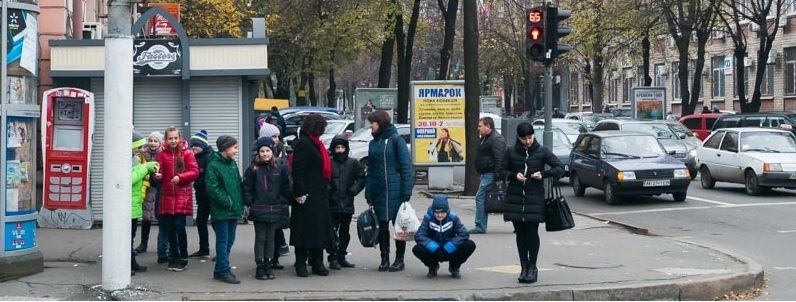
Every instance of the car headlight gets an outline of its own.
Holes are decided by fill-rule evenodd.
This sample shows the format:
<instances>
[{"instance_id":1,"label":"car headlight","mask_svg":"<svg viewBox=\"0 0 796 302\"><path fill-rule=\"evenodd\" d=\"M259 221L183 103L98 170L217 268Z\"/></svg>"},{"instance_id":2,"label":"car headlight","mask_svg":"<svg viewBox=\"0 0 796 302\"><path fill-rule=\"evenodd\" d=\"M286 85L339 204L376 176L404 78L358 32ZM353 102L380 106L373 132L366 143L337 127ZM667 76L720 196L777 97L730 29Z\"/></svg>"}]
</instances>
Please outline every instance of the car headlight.
<instances>
[{"instance_id":1,"label":"car headlight","mask_svg":"<svg viewBox=\"0 0 796 302\"><path fill-rule=\"evenodd\" d=\"M617 180L621 182L621 181L626 180L635 180L636 178L635 172L628 172L621 171L617 172Z\"/></svg>"},{"instance_id":2,"label":"car headlight","mask_svg":"<svg viewBox=\"0 0 796 302\"><path fill-rule=\"evenodd\" d=\"M690 157L697 157L697 151L698 150L694 149L692 150L688 153Z\"/></svg>"},{"instance_id":3,"label":"car headlight","mask_svg":"<svg viewBox=\"0 0 796 302\"><path fill-rule=\"evenodd\" d=\"M687 169L675 169L674 172L674 177L677 178L685 178L690 177L689 173Z\"/></svg>"},{"instance_id":4,"label":"car headlight","mask_svg":"<svg viewBox=\"0 0 796 302\"><path fill-rule=\"evenodd\" d=\"M781 164L777 163L764 163L763 167L763 171L766 172L781 172L783 171L782 166Z\"/></svg>"}]
</instances>

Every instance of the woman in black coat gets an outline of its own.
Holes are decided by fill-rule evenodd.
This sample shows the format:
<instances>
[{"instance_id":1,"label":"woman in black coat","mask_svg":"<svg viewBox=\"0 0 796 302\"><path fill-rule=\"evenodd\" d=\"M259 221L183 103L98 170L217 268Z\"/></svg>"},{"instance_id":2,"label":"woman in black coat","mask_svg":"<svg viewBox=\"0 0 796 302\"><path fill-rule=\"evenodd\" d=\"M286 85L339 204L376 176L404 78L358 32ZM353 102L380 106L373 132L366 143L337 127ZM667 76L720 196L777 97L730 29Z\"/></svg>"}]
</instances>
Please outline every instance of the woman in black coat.
<instances>
[{"instance_id":1,"label":"woman in black coat","mask_svg":"<svg viewBox=\"0 0 796 302\"><path fill-rule=\"evenodd\" d=\"M507 149L503 162L503 175L506 175L509 182L507 188L507 209L504 213L504 220L513 222L516 235L516 241L522 269L519 279L519 283L536 283L538 270L536 264L540 243L538 232L539 223L544 222L545 214L545 192L544 179L549 177L548 181L555 181L563 175L563 165L550 150L540 145L535 139L533 126L526 122L517 126L517 139L514 146ZM552 169L545 170L545 165Z\"/></svg>"},{"instance_id":2,"label":"woman in black coat","mask_svg":"<svg viewBox=\"0 0 796 302\"><path fill-rule=\"evenodd\" d=\"M307 255L309 254L313 274L324 276L330 274L323 261L323 250L331 248L331 222L329 188L329 184L332 174L331 161L324 145L320 142L319 137L324 131L327 124L324 118L317 114L310 114L303 122L300 137L295 144L294 151L288 161L292 167L293 191L296 197L292 205L292 213L290 221L290 244L295 246L296 262L295 266L297 275L301 277L308 277L307 264Z\"/></svg>"}]
</instances>

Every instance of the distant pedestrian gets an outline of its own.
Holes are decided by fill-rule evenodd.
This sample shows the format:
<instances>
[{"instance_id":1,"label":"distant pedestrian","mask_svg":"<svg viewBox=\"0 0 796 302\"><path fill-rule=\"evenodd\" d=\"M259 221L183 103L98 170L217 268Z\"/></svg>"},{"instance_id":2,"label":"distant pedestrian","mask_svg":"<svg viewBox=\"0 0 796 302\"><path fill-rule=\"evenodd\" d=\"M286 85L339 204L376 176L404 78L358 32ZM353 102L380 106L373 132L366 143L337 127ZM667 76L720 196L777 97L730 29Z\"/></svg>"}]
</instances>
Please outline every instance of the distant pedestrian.
<instances>
[{"instance_id":1,"label":"distant pedestrian","mask_svg":"<svg viewBox=\"0 0 796 302\"><path fill-rule=\"evenodd\" d=\"M194 154L188 148L188 144L182 138L180 132L177 128L171 127L165 131L166 148L156 156L160 167L159 173L155 174L155 178L161 185L158 208L160 228L167 234L169 242L168 270L181 271L187 266L187 241L185 233L186 216L193 214L192 182L198 178L199 170Z\"/></svg>"},{"instance_id":2,"label":"distant pedestrian","mask_svg":"<svg viewBox=\"0 0 796 302\"><path fill-rule=\"evenodd\" d=\"M712 113L712 112L708 106L703 106L702 109L701 113L704 114Z\"/></svg>"},{"instance_id":3,"label":"distant pedestrian","mask_svg":"<svg viewBox=\"0 0 796 302\"><path fill-rule=\"evenodd\" d=\"M475 251L476 245L469 237L468 232L456 214L450 210L447 195L435 195L432 204L428 209L419 228L414 237L417 244L413 249L413 254L428 267L427 277L431 278L436 277L440 262L449 262L449 271L452 278L461 279L460 267Z\"/></svg>"},{"instance_id":4,"label":"distant pedestrian","mask_svg":"<svg viewBox=\"0 0 796 302\"><path fill-rule=\"evenodd\" d=\"M553 109L552 118L563 118L566 116L562 113L561 113L559 108L558 107L554 107Z\"/></svg>"},{"instance_id":5,"label":"distant pedestrian","mask_svg":"<svg viewBox=\"0 0 796 302\"><path fill-rule=\"evenodd\" d=\"M610 106L607 104L606 104L603 106L602 113L610 113L611 111Z\"/></svg>"},{"instance_id":6,"label":"distant pedestrian","mask_svg":"<svg viewBox=\"0 0 796 302\"><path fill-rule=\"evenodd\" d=\"M346 258L350 237L349 229L354 212L354 198L365 188L365 172L359 161L348 156L350 151L348 139L342 135L338 135L331 140L329 151L332 155L332 177L330 193L331 197L332 229L332 246L328 258L330 268L338 271L341 267L352 268L356 265L349 263Z\"/></svg>"},{"instance_id":7,"label":"distant pedestrian","mask_svg":"<svg viewBox=\"0 0 796 302\"><path fill-rule=\"evenodd\" d=\"M504 220L513 222L516 237L516 241L522 269L518 279L520 283L536 283L538 271L536 266L540 242L538 232L539 223L545 221L545 192L544 179L548 177L548 181L557 181L563 174L563 165L549 149L540 145L535 138L533 126L525 121L517 126L517 138L514 146L507 150L503 160L503 173L508 176L509 182L507 189L507 209L504 213ZM545 165L550 166L550 170L545 170Z\"/></svg>"},{"instance_id":8,"label":"distant pedestrian","mask_svg":"<svg viewBox=\"0 0 796 302\"><path fill-rule=\"evenodd\" d=\"M213 151L212 147L208 144L208 134L206 129L202 129L195 134L190 139L190 146L195 155L199 170L199 176L193 184L196 199L197 209L196 221L195 222L199 238L199 250L188 257L192 258L209 257L209 243L208 224L210 213L209 197L206 191L205 176L205 172L207 164Z\"/></svg>"},{"instance_id":9,"label":"distant pedestrian","mask_svg":"<svg viewBox=\"0 0 796 302\"><path fill-rule=\"evenodd\" d=\"M389 221L394 224L400 204L410 200L414 184L414 174L410 156L404 140L399 136L396 128L391 122L390 115L381 109L370 114L368 118L372 131L373 139L369 144L368 157L375 160L370 160L366 180L365 196L367 203L373 206L379 221L379 245L381 256L381 263L377 270L381 272L395 272L405 270L404 257L406 247L406 241L396 240L395 261L390 266L390 242Z\"/></svg>"},{"instance_id":10,"label":"distant pedestrian","mask_svg":"<svg viewBox=\"0 0 796 302\"><path fill-rule=\"evenodd\" d=\"M272 257L277 253L275 245L275 233L289 224L289 201L294 198L290 184L288 170L284 164L280 164L274 154L275 144L271 137L265 136L256 141L258 153L251 165L246 170L243 177L243 195L244 203L249 209L249 219L254 222L255 235L254 252L257 267L255 277L261 280L275 279L272 271Z\"/></svg>"},{"instance_id":11,"label":"distant pedestrian","mask_svg":"<svg viewBox=\"0 0 796 302\"><path fill-rule=\"evenodd\" d=\"M216 239L215 245L216 253L216 259L213 278L232 285L241 283L232 272L229 260L229 256L236 237L237 220L243 217L243 203L241 178L235 158L238 152L238 141L231 136L223 135L217 139L216 144L219 151L212 154L207 164L205 179L206 188L210 203L210 211Z\"/></svg>"},{"instance_id":12,"label":"distant pedestrian","mask_svg":"<svg viewBox=\"0 0 796 302\"><path fill-rule=\"evenodd\" d=\"M716 106L713 106L712 111L712 113L721 113L720 109Z\"/></svg>"},{"instance_id":13,"label":"distant pedestrian","mask_svg":"<svg viewBox=\"0 0 796 302\"><path fill-rule=\"evenodd\" d=\"M138 254L147 252L150 231L152 223L157 221L156 205L157 201L157 195L159 188L159 184L154 179L154 173L150 173L145 177L144 184L145 189L143 203L143 214L141 224L141 238L140 243L135 250ZM156 162L157 153L161 151L162 147L163 135L158 132L153 132L147 137L146 144L142 149L140 156L144 162ZM160 231L157 237L158 257L163 256L163 259L166 259L165 247L167 240L164 236L160 236Z\"/></svg>"},{"instance_id":14,"label":"distant pedestrian","mask_svg":"<svg viewBox=\"0 0 796 302\"><path fill-rule=\"evenodd\" d=\"M295 267L297 276L306 277L310 274L307 269L307 255L314 275L327 276L330 271L324 266L323 250L331 248L331 218L329 196L329 183L332 177L332 167L328 152L319 138L324 132L327 124L325 119L317 114L310 114L304 119L299 137L296 141L289 163L291 169L293 184L293 190L296 196L292 205L290 228L290 244L295 247L296 262Z\"/></svg>"},{"instance_id":15,"label":"distant pedestrian","mask_svg":"<svg viewBox=\"0 0 796 302\"><path fill-rule=\"evenodd\" d=\"M673 114L672 112L668 112L666 116L666 121L676 121L676 119Z\"/></svg>"},{"instance_id":16,"label":"distant pedestrian","mask_svg":"<svg viewBox=\"0 0 796 302\"><path fill-rule=\"evenodd\" d=\"M281 132L282 132L286 131L287 127L286 122L284 118L280 113L277 107L276 106L272 106L270 114L276 118L278 127L280 128Z\"/></svg>"},{"instance_id":17,"label":"distant pedestrian","mask_svg":"<svg viewBox=\"0 0 796 302\"><path fill-rule=\"evenodd\" d=\"M131 178L132 180L131 195L132 236L130 240L134 243L137 225L143 214L142 206L146 187L144 186L145 178L151 173L158 171L158 163L153 161L151 162L145 162L141 153L145 147L146 141L146 137L134 130L132 138L132 167ZM136 260L136 253L131 247L131 274L138 272L146 272L148 267L139 265Z\"/></svg>"},{"instance_id":18,"label":"distant pedestrian","mask_svg":"<svg viewBox=\"0 0 796 302\"><path fill-rule=\"evenodd\" d=\"M477 172L481 175L475 201L476 202L475 227L469 232L472 234L481 234L487 232L488 218L485 207L486 197L486 193L495 188L496 181L504 181L504 176L499 172L502 165L502 161L506 151L506 143L502 135L495 130L494 120L490 117L484 117L479 120L478 127L478 131L481 138L477 150L475 163Z\"/></svg>"}]
</instances>

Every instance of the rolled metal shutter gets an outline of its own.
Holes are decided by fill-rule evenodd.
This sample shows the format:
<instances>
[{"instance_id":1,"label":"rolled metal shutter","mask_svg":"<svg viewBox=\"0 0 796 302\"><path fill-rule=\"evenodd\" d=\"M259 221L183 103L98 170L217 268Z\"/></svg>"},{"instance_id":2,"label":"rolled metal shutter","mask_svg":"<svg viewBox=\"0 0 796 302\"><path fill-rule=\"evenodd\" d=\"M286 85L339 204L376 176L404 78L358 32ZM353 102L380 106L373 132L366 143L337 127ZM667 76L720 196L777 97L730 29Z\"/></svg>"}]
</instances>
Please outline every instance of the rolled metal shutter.
<instances>
[{"instance_id":1,"label":"rolled metal shutter","mask_svg":"<svg viewBox=\"0 0 796 302\"><path fill-rule=\"evenodd\" d=\"M242 114L241 78L193 78L190 91L191 97L191 134L185 135L189 137L203 128L208 131L208 143L216 150L216 139L222 135L229 135L241 140ZM237 158L239 169L245 168L240 164L240 154ZM238 153L250 151L241 149Z\"/></svg>"},{"instance_id":2,"label":"rolled metal shutter","mask_svg":"<svg viewBox=\"0 0 796 302\"><path fill-rule=\"evenodd\" d=\"M102 221L103 197L103 183L102 178L104 166L103 161L104 131L104 82L102 78L91 78L90 91L94 93L95 111L95 125L93 141L93 147L91 156L90 175L90 182L89 203L94 221Z\"/></svg>"}]
</instances>

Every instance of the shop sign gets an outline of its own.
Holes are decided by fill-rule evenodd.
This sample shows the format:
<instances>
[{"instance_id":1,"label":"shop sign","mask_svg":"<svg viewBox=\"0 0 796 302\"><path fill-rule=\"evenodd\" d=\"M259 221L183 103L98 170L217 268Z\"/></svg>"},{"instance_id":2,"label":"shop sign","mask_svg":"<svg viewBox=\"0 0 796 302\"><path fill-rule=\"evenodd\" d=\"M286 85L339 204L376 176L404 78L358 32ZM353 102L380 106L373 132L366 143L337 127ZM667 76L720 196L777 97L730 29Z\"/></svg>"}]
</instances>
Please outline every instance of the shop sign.
<instances>
[{"instance_id":1,"label":"shop sign","mask_svg":"<svg viewBox=\"0 0 796 302\"><path fill-rule=\"evenodd\" d=\"M159 14L158 13L148 21L149 29L149 34L153 36L176 36L177 32L175 28L166 18ZM179 3L150 3L148 7L159 7L163 9L173 16L179 23L180 17L180 7Z\"/></svg>"},{"instance_id":2,"label":"shop sign","mask_svg":"<svg viewBox=\"0 0 796 302\"><path fill-rule=\"evenodd\" d=\"M137 40L134 44L134 55L133 60L134 74L140 76L177 76L181 74L182 68L181 51L179 42L175 40Z\"/></svg>"}]
</instances>

